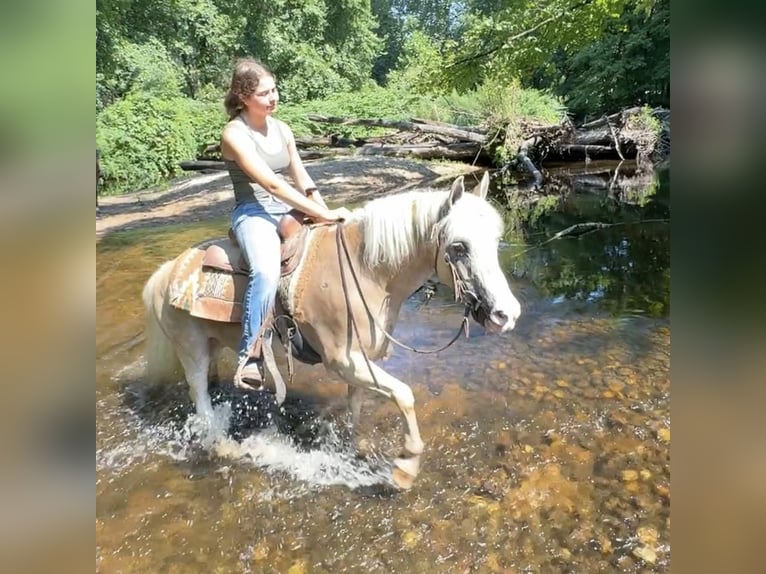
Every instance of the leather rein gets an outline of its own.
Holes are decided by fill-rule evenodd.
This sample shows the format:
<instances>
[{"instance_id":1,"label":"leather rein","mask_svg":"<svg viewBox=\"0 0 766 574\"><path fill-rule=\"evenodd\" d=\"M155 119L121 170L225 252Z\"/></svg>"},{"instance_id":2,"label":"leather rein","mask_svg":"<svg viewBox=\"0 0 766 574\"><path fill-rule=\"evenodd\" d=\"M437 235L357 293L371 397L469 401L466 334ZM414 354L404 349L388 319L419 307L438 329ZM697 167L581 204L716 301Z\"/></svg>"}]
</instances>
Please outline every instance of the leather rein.
<instances>
[{"instance_id":1,"label":"leather rein","mask_svg":"<svg viewBox=\"0 0 766 574\"><path fill-rule=\"evenodd\" d=\"M361 337L351 307L347 282L341 252L345 255L356 288L365 310L375 325L389 341L402 348L418 354L432 354L440 352L446 349L456 342L463 332L467 338L469 334L469 325L468 316L472 307L466 303L464 313L459 329L449 342L437 349L419 349L401 342L383 328L378 321L376 315L372 313L365 297L357 276L346 241L343 225L339 223L336 227L336 238L342 286L352 325L362 352L369 367L369 361L361 342ZM456 300L462 298L462 294L466 292L464 285L448 255L445 255L445 261L452 272ZM438 258L439 248L437 244L436 256L433 264L436 271L436 259Z\"/></svg>"},{"instance_id":2,"label":"leather rein","mask_svg":"<svg viewBox=\"0 0 766 574\"><path fill-rule=\"evenodd\" d=\"M455 299L464 301L465 309L461 324L455 335L444 345L435 349L419 349L406 344L399 341L384 329L370 309L358 279L346 241L343 224L336 224L336 241L341 279L344 296L349 312L351 324L361 352L376 387L379 387L371 362L363 346L358 326L351 308L348 286L344 267L342 254L344 254L359 296L368 315L372 320L374 325L383 333L387 340L404 349L421 354L432 354L440 352L446 349L456 342L463 332L467 338L469 334L469 325L468 316L472 309L479 305L478 300L472 292L465 287L465 283L460 276L450 258L446 252L444 259L450 270L452 275ZM273 377L277 391L277 397L281 396L280 405L284 397L287 389L274 360L270 345L264 345L266 365ZM292 383L294 368L289 341L293 336L289 327L286 331L287 336L284 341L288 370L289 382ZM438 256L440 249L438 242L434 262L434 270L436 271ZM295 323L291 316L281 315L274 318L275 323L281 318L287 319Z\"/></svg>"}]
</instances>

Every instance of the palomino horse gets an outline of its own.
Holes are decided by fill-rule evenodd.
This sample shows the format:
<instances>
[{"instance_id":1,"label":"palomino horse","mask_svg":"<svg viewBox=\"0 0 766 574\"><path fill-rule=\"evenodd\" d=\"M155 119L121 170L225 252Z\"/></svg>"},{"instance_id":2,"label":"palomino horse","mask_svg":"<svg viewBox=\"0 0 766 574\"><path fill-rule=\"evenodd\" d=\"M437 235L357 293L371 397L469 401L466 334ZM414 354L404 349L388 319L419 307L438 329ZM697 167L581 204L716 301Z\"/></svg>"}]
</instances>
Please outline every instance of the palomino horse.
<instances>
[{"instance_id":1,"label":"palomino horse","mask_svg":"<svg viewBox=\"0 0 766 574\"><path fill-rule=\"evenodd\" d=\"M521 310L498 263L498 245L503 226L500 215L486 200L488 180L487 174L473 193L464 192L463 177L457 178L449 192L430 190L412 191L380 198L353 212L351 219L340 225L320 225L309 228L305 251L292 274L282 278L278 298L286 302L285 306L302 336L327 368L348 383L352 430L359 418L363 390L370 390L395 401L406 421L404 453L394 461L393 478L400 487L409 487L419 471L420 457L424 448L415 414L413 393L408 385L371 362L384 357L403 302L434 274L453 290L487 332L500 333L513 328ZM171 374L180 361L198 414L207 418L213 414L208 388L208 375L220 347L237 348L241 334L240 324L199 318L172 304L174 274L185 254L161 266L146 283L143 298L147 313L147 362L149 375Z\"/></svg>"}]
</instances>

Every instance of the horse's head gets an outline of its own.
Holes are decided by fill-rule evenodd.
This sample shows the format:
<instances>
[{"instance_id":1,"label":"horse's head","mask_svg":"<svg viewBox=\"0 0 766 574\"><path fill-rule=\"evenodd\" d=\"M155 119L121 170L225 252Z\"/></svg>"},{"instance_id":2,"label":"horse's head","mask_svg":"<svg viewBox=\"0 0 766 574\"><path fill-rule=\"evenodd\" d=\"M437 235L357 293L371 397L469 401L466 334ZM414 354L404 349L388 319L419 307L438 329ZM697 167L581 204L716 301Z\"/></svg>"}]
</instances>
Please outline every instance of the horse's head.
<instances>
[{"instance_id":1,"label":"horse's head","mask_svg":"<svg viewBox=\"0 0 766 574\"><path fill-rule=\"evenodd\" d=\"M491 332L502 332L512 329L521 312L519 303L512 293L498 262L498 246L503 227L502 219L497 212L486 200L490 176L485 172L483 179L472 193L465 193L462 176L455 180L445 202L442 206L436 229L438 240L436 259L436 270L441 282L454 288L457 296L469 307L475 320Z\"/></svg>"}]
</instances>

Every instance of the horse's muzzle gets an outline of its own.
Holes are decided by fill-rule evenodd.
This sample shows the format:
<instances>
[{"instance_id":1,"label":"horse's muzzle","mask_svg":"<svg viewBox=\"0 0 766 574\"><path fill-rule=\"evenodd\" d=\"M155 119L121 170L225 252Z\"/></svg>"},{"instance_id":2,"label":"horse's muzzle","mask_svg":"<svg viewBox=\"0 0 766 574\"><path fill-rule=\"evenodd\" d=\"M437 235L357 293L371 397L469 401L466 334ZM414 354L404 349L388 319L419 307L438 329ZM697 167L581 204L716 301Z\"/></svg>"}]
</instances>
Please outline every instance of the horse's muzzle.
<instances>
[{"instance_id":1,"label":"horse's muzzle","mask_svg":"<svg viewBox=\"0 0 766 574\"><path fill-rule=\"evenodd\" d=\"M471 313L475 321L483 326L487 332L495 334L504 332L513 329L520 313L520 308L512 312L507 312L501 309L496 309L488 310L485 304L480 304L472 309Z\"/></svg>"}]
</instances>

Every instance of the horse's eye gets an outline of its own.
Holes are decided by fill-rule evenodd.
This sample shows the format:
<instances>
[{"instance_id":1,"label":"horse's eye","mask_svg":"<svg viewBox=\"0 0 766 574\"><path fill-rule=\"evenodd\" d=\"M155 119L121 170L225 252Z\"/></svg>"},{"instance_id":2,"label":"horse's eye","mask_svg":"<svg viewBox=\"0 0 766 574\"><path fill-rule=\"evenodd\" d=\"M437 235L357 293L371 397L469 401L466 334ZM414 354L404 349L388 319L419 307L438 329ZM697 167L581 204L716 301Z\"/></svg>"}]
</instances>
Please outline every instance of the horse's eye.
<instances>
[{"instance_id":1,"label":"horse's eye","mask_svg":"<svg viewBox=\"0 0 766 574\"><path fill-rule=\"evenodd\" d=\"M454 242L451 246L453 252L456 257L461 257L466 255L468 251L466 244L459 242Z\"/></svg>"}]
</instances>

